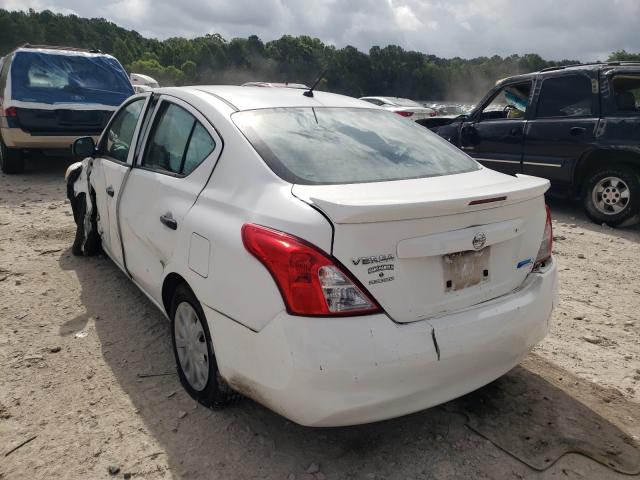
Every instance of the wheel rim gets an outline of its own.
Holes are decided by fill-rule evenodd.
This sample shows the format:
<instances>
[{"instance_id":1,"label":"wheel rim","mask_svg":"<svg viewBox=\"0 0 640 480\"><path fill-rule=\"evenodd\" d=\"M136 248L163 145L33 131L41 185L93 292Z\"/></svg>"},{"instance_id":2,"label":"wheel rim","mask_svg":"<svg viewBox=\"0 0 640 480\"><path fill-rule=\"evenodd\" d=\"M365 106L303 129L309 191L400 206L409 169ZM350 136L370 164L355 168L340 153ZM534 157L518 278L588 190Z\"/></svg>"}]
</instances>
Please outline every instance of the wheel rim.
<instances>
[{"instance_id":1,"label":"wheel rim","mask_svg":"<svg viewBox=\"0 0 640 480\"><path fill-rule=\"evenodd\" d=\"M203 391L207 385L209 374L209 356L206 338L203 327L197 314L193 307L187 302L183 302L178 305L175 313L174 326L174 330L177 354L181 369L187 381L192 388L197 391Z\"/></svg>"},{"instance_id":2,"label":"wheel rim","mask_svg":"<svg viewBox=\"0 0 640 480\"><path fill-rule=\"evenodd\" d=\"M592 200L595 207L600 213L607 215L615 215L620 213L629 205L630 197L630 192L628 186L623 180L618 177L605 177L598 182L594 187L592 193Z\"/></svg>"}]
</instances>

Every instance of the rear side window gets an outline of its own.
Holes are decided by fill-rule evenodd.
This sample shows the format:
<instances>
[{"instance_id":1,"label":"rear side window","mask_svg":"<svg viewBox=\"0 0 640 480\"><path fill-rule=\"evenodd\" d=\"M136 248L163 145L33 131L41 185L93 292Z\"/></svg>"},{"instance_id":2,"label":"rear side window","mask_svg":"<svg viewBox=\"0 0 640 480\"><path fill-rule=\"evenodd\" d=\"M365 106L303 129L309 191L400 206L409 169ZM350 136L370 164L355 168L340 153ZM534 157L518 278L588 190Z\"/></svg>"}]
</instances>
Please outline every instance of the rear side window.
<instances>
[{"instance_id":1,"label":"rear side window","mask_svg":"<svg viewBox=\"0 0 640 480\"><path fill-rule=\"evenodd\" d=\"M580 75L572 75L570 76L556 77L548 78L543 81L539 97L537 109L537 118L563 117L580 117L593 115L593 105L592 82L588 77Z\"/></svg>"},{"instance_id":2,"label":"rear side window","mask_svg":"<svg viewBox=\"0 0 640 480\"><path fill-rule=\"evenodd\" d=\"M144 104L145 99L140 99L131 103L118 112L108 128L104 146L104 155L125 163L128 156L136 126Z\"/></svg>"},{"instance_id":3,"label":"rear side window","mask_svg":"<svg viewBox=\"0 0 640 480\"><path fill-rule=\"evenodd\" d=\"M637 114L640 110L640 74L618 74L613 77L613 87L616 110L620 113L628 113Z\"/></svg>"},{"instance_id":4,"label":"rear side window","mask_svg":"<svg viewBox=\"0 0 640 480\"><path fill-rule=\"evenodd\" d=\"M152 169L180 175L188 175L209 156L215 147L215 142L203 126L188 112L183 108L173 103L163 102L157 115L154 129L151 133L143 159L142 166Z\"/></svg>"},{"instance_id":5,"label":"rear side window","mask_svg":"<svg viewBox=\"0 0 640 480\"><path fill-rule=\"evenodd\" d=\"M394 113L378 109L356 108L318 108L302 107L253 110L234 113L232 119L273 171L282 178L291 183L308 184L338 184L385 181L445 175L473 171L480 168L475 161L440 137L421 126Z\"/></svg>"}]
</instances>

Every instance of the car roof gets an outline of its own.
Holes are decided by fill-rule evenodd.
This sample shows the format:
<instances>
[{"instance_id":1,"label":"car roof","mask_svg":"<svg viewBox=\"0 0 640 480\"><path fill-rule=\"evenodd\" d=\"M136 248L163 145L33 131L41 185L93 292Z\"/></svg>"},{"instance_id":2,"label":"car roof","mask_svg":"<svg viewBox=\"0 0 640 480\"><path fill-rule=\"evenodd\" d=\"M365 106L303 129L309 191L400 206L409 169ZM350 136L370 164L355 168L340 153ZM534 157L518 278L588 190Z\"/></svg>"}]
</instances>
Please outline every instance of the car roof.
<instances>
[{"instance_id":1,"label":"car roof","mask_svg":"<svg viewBox=\"0 0 640 480\"><path fill-rule=\"evenodd\" d=\"M172 87L153 90L158 93L177 94L181 92L204 93L223 101L236 111L266 108L291 107L335 107L372 108L372 105L352 97L320 91L313 91L313 97L305 96L303 90L284 87L269 88L246 86L212 85L206 86Z\"/></svg>"},{"instance_id":2,"label":"car roof","mask_svg":"<svg viewBox=\"0 0 640 480\"><path fill-rule=\"evenodd\" d=\"M549 67L538 71L512 76L501 79L496 82L496 85L502 84L507 82L511 83L512 82L529 80L537 76L552 72L558 72L565 71L570 72L590 70L602 70L616 68L628 68L637 70L640 66L640 62L612 61L614 62L596 62L592 63L568 65L564 66Z\"/></svg>"}]
</instances>

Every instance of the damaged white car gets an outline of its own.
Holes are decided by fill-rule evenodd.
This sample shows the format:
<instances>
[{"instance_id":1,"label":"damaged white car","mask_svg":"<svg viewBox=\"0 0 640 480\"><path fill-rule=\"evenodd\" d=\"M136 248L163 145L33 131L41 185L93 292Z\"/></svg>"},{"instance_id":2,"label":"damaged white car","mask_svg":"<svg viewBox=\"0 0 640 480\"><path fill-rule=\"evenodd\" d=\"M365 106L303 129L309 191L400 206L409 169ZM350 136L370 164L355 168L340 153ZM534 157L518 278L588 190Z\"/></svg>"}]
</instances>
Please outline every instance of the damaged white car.
<instances>
[{"instance_id":1,"label":"damaged white car","mask_svg":"<svg viewBox=\"0 0 640 480\"><path fill-rule=\"evenodd\" d=\"M206 406L224 406L238 391L302 425L327 426L359 424L398 416L439 404L483 386L512 369L546 333L557 289L556 266L551 254L551 219L543 198L549 181L527 176L509 176L487 169L436 135L406 119L350 97L284 88L204 87L163 88L129 98L114 115L96 146L90 136L76 141L73 152L87 159L70 167L66 177L78 227L74 253L90 255L101 248L170 320L178 374L187 392Z\"/></svg>"}]
</instances>

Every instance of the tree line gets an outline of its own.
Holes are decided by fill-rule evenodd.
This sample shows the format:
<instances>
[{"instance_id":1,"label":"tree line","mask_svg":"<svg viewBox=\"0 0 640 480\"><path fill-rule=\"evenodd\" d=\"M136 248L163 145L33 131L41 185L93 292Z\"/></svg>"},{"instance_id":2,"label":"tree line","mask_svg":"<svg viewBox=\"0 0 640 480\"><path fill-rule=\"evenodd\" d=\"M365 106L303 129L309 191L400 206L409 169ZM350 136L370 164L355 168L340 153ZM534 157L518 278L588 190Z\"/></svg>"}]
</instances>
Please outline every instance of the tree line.
<instances>
[{"instance_id":1,"label":"tree line","mask_svg":"<svg viewBox=\"0 0 640 480\"><path fill-rule=\"evenodd\" d=\"M249 81L264 81L310 83L325 69L327 73L318 88L352 96L387 95L418 99L475 101L500 78L553 66L580 63L576 60L548 61L536 54L447 59L414 51L408 51L397 45L374 46L366 53L351 46L340 48L325 44L318 38L285 35L276 40L264 42L255 35L227 40L215 33L191 39L175 37L161 41L144 37L135 31L125 29L102 18L82 18L75 15L56 14L50 11L8 11L0 8L0 56L25 43L69 46L96 49L112 54L131 72L148 74L160 81L161 85L210 84L237 84ZM621 51L611 53L609 60L640 60L640 55Z\"/></svg>"}]
</instances>

